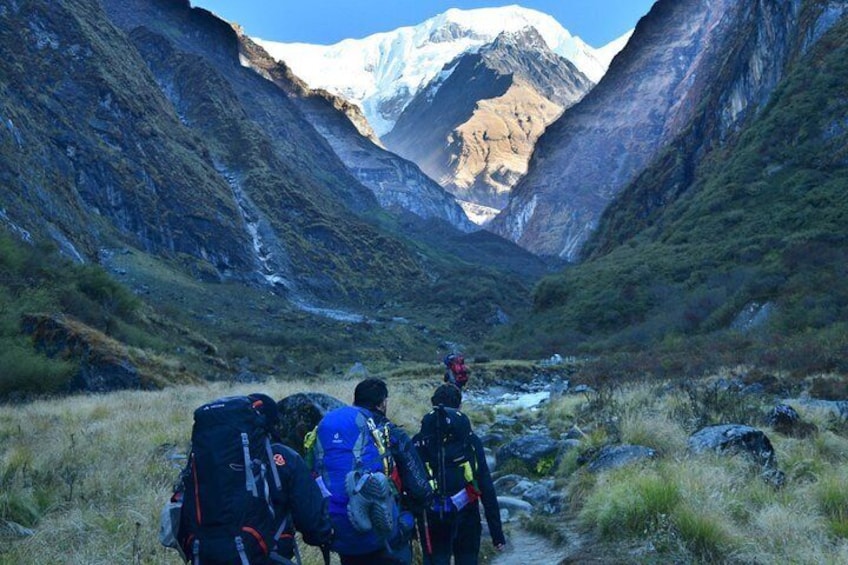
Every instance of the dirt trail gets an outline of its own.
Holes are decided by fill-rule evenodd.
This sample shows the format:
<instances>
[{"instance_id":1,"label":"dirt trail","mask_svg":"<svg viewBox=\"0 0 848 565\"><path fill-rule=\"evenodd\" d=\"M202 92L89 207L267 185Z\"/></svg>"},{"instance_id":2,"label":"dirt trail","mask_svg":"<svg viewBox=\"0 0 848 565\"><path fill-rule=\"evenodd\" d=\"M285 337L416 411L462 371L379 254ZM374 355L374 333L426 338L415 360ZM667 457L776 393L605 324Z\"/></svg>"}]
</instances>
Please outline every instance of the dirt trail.
<instances>
[{"instance_id":1,"label":"dirt trail","mask_svg":"<svg viewBox=\"0 0 848 565\"><path fill-rule=\"evenodd\" d=\"M491 565L511 565L546 564L556 564L563 560L569 553L569 547L557 547L549 540L541 536L528 532L519 526L513 525L510 529L510 533L506 550L492 559Z\"/></svg>"}]
</instances>

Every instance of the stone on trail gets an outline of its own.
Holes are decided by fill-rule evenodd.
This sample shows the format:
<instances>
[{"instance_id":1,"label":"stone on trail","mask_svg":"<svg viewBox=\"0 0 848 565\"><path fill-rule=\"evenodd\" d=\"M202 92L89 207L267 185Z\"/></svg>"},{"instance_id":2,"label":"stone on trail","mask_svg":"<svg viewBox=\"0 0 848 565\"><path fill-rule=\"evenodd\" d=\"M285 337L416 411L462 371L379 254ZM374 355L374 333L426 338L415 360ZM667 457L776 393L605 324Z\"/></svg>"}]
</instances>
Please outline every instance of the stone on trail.
<instances>
[{"instance_id":1,"label":"stone on trail","mask_svg":"<svg viewBox=\"0 0 848 565\"><path fill-rule=\"evenodd\" d=\"M497 451L496 458L498 468L503 468L504 463L510 460L516 460L525 464L530 470L538 472L539 464L549 458L552 469L557 462L561 446L559 442L546 435L540 434L533 434L514 439Z\"/></svg>"}]
</instances>

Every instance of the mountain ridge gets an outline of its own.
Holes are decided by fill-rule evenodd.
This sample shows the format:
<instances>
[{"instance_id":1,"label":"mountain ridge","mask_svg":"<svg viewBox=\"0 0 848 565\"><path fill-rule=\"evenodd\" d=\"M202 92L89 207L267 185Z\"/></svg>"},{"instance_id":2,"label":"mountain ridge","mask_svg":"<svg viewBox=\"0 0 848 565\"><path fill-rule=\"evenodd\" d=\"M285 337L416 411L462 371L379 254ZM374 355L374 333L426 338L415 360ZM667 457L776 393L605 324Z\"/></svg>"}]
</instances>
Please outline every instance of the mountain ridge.
<instances>
[{"instance_id":1,"label":"mountain ridge","mask_svg":"<svg viewBox=\"0 0 848 565\"><path fill-rule=\"evenodd\" d=\"M391 130L397 117L412 98L439 73L443 66L462 52L467 52L492 41L503 31L517 31L529 25L538 29L553 51L572 61L582 72L595 82L603 75L614 53L604 50L598 53L546 14L513 5L508 7L471 10L451 9L416 26L409 26L359 39L349 39L330 46L282 43L255 38L273 57L287 62L295 73L313 87L329 90L361 106L369 121L380 136ZM451 44L444 39L454 39L457 43ZM620 38L609 44L620 43Z\"/></svg>"}]
</instances>

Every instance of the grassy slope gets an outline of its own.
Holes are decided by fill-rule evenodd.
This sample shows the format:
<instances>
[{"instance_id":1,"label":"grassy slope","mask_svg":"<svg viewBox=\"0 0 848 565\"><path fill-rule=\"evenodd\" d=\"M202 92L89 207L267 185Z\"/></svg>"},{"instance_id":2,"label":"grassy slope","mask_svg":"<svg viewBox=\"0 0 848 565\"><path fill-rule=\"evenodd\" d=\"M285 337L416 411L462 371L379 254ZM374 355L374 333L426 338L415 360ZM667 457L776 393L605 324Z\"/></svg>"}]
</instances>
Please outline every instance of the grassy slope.
<instances>
[{"instance_id":1,"label":"grassy slope","mask_svg":"<svg viewBox=\"0 0 848 565\"><path fill-rule=\"evenodd\" d=\"M674 336L706 334L726 328L747 303L772 301L778 308L771 327L780 335L794 335L829 327L848 316L848 278L845 271L848 203L848 105L843 94L848 75L848 22L834 28L798 63L774 94L771 102L734 145L715 151L697 172L691 189L654 218L653 224L607 253L542 281L535 290L535 315L505 338L541 354L557 349L568 350L580 343L638 347Z\"/></svg>"}]
</instances>

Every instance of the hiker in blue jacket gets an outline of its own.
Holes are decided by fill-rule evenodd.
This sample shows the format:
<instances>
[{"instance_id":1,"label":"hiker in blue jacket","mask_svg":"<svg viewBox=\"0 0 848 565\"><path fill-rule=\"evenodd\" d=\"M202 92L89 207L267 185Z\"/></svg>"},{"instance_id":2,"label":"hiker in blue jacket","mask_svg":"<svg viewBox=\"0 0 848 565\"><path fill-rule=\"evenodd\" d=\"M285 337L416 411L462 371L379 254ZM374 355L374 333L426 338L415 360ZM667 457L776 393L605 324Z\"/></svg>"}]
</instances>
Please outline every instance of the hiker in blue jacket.
<instances>
[{"instance_id":1,"label":"hiker in blue jacket","mask_svg":"<svg viewBox=\"0 0 848 565\"><path fill-rule=\"evenodd\" d=\"M408 564L412 561L411 543L414 532L413 512L422 511L430 502L432 492L424 468L408 435L387 418L388 390L386 383L380 379L369 378L359 382L354 391L354 406L336 409L326 414L315 430L314 440L308 448L307 462L311 462L314 475L329 501L330 518L334 527L333 551L339 554L342 565L385 565Z\"/></svg>"},{"instance_id":2,"label":"hiker in blue jacket","mask_svg":"<svg viewBox=\"0 0 848 565\"><path fill-rule=\"evenodd\" d=\"M461 390L453 384L447 383L438 387L430 400L435 409L422 420L422 430L415 436L414 441L435 485L434 503L426 511L426 519L421 523L423 558L424 565L449 565L453 555L455 565L478 565L482 531L479 502L483 503L485 515L494 547L498 551L504 551L506 543L501 522L498 501L481 440L472 430L469 419L459 411L462 395ZM445 464L445 451L457 446L448 459L464 462L459 466ZM433 454L433 443L441 447L442 469ZM450 486L439 488L440 479ZM441 432L434 426L442 426Z\"/></svg>"}]
</instances>

